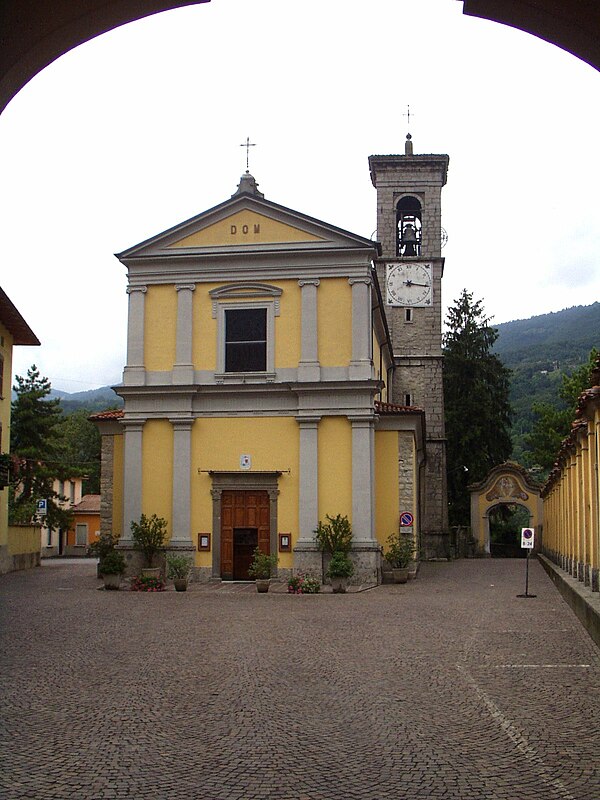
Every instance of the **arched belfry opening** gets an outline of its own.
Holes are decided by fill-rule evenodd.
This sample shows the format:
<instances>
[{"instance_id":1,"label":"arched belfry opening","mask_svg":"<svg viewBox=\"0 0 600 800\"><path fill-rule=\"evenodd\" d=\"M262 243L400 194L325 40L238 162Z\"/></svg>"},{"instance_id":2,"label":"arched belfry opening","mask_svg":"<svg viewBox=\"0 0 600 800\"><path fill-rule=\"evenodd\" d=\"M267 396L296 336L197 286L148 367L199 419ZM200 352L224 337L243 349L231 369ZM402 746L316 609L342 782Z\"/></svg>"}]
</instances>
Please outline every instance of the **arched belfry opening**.
<instances>
[{"instance_id":1,"label":"arched belfry opening","mask_svg":"<svg viewBox=\"0 0 600 800\"><path fill-rule=\"evenodd\" d=\"M421 203L416 197L409 195L401 198L396 205L397 243L397 255L405 257L416 256L421 256L422 226L422 214Z\"/></svg>"}]
</instances>

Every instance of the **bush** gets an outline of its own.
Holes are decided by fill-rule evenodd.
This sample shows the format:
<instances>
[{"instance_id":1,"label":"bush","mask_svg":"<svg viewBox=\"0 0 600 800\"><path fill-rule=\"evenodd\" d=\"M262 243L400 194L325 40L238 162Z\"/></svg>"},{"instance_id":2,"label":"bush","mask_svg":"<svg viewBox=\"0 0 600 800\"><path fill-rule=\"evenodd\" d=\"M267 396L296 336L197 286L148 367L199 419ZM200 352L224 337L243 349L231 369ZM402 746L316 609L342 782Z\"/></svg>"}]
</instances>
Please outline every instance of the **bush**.
<instances>
[{"instance_id":1,"label":"bush","mask_svg":"<svg viewBox=\"0 0 600 800\"><path fill-rule=\"evenodd\" d=\"M98 539L90 544L87 553L93 557L98 558L102 561L109 553L113 551L119 539L119 535L112 532L104 532L100 534Z\"/></svg>"},{"instance_id":2,"label":"bush","mask_svg":"<svg viewBox=\"0 0 600 800\"><path fill-rule=\"evenodd\" d=\"M337 552L346 553L351 549L352 541L352 528L347 516L342 516L338 514L336 517L326 516L328 523L319 522L317 528L314 532L317 545L321 551L333 554Z\"/></svg>"},{"instance_id":3,"label":"bush","mask_svg":"<svg viewBox=\"0 0 600 800\"><path fill-rule=\"evenodd\" d=\"M165 590L165 584L161 579L153 576L143 576L141 577L136 577L132 579L130 586L131 591L142 592L161 592Z\"/></svg>"},{"instance_id":4,"label":"bush","mask_svg":"<svg viewBox=\"0 0 600 800\"><path fill-rule=\"evenodd\" d=\"M139 523L131 521L131 528L134 544L137 550L141 551L148 567L152 567L154 558L164 545L165 540L167 533L167 524L165 519L159 517L155 514L148 518L142 513Z\"/></svg>"},{"instance_id":5,"label":"bush","mask_svg":"<svg viewBox=\"0 0 600 800\"><path fill-rule=\"evenodd\" d=\"M122 553L113 549L109 552L100 560L99 567L99 573L109 575L113 574L120 575L125 571L126 565L124 557Z\"/></svg>"},{"instance_id":6,"label":"bush","mask_svg":"<svg viewBox=\"0 0 600 800\"><path fill-rule=\"evenodd\" d=\"M257 579L266 579L270 577L272 569L277 565L278 559L276 554L271 555L263 553L258 547L254 549L253 560L248 570L249 575Z\"/></svg>"},{"instance_id":7,"label":"bush","mask_svg":"<svg viewBox=\"0 0 600 800\"><path fill-rule=\"evenodd\" d=\"M384 553L384 557L393 569L404 568L408 566L415 556L415 547L413 538L399 534L390 534L387 540L387 549Z\"/></svg>"},{"instance_id":8,"label":"bush","mask_svg":"<svg viewBox=\"0 0 600 800\"><path fill-rule=\"evenodd\" d=\"M169 553L166 558L167 570L167 576L170 580L187 578L191 569L192 561L191 557L180 554Z\"/></svg>"},{"instance_id":9,"label":"bush","mask_svg":"<svg viewBox=\"0 0 600 800\"><path fill-rule=\"evenodd\" d=\"M344 552L338 551L333 553L326 575L330 578L346 578L351 577L354 573L354 566L348 555Z\"/></svg>"},{"instance_id":10,"label":"bush","mask_svg":"<svg viewBox=\"0 0 600 800\"><path fill-rule=\"evenodd\" d=\"M288 580L288 592L296 594L305 594L320 593L320 582L315 578L311 576L300 573Z\"/></svg>"}]
</instances>

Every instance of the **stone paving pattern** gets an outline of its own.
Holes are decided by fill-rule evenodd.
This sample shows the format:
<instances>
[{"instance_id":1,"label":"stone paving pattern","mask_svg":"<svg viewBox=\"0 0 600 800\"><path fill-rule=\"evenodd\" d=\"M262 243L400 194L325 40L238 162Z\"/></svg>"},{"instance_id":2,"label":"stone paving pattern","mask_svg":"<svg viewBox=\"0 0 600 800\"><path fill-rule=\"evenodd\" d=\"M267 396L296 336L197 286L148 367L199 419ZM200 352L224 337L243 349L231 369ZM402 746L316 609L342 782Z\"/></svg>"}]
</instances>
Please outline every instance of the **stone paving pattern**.
<instances>
[{"instance_id":1,"label":"stone paving pattern","mask_svg":"<svg viewBox=\"0 0 600 800\"><path fill-rule=\"evenodd\" d=\"M481 560L424 564L418 579L404 586L387 585L346 595L293 596L281 593L257 594L252 586L196 587L186 593L147 594L97 591L94 563L52 565L0 577L0 797L4 800L100 800L176 798L219 800L370 800L420 798L459 800L588 800L600 797L600 653L536 561L531 563L530 588L536 599L517 599L525 584L523 560Z\"/></svg>"}]
</instances>

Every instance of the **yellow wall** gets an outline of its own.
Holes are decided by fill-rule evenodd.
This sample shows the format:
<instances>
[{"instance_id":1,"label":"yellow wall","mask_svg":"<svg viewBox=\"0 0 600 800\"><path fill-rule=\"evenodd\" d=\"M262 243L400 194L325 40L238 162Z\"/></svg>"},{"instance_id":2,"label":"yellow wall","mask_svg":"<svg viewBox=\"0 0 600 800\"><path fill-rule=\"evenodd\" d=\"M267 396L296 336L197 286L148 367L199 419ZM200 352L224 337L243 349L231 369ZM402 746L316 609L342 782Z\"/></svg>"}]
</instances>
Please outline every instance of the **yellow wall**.
<instances>
[{"instance_id":1,"label":"yellow wall","mask_svg":"<svg viewBox=\"0 0 600 800\"><path fill-rule=\"evenodd\" d=\"M142 512L147 516L154 514L165 519L170 533L172 513L173 489L173 429L171 423L167 420L150 420L145 423L143 431L142 460Z\"/></svg>"},{"instance_id":2,"label":"yellow wall","mask_svg":"<svg viewBox=\"0 0 600 800\"><path fill-rule=\"evenodd\" d=\"M376 537L381 545L385 545L388 537L399 530L399 510L398 439L398 431L376 431L375 436L375 498L376 512L375 517Z\"/></svg>"},{"instance_id":3,"label":"yellow wall","mask_svg":"<svg viewBox=\"0 0 600 800\"><path fill-rule=\"evenodd\" d=\"M346 515L352 522L352 435L351 424L347 417L323 417L319 423L318 428L318 450L319 504L318 515L320 520L325 521L325 515L336 516L337 514Z\"/></svg>"},{"instance_id":4,"label":"yellow wall","mask_svg":"<svg viewBox=\"0 0 600 800\"><path fill-rule=\"evenodd\" d=\"M321 365L325 367L336 366L347 366L351 360L352 346L352 297L351 288L347 278L332 278L321 280L317 293L318 303L318 354Z\"/></svg>"},{"instance_id":5,"label":"yellow wall","mask_svg":"<svg viewBox=\"0 0 600 800\"><path fill-rule=\"evenodd\" d=\"M206 472L197 470L239 471L240 455L246 454L252 457L252 471L282 471L278 485L278 531L291 532L293 542L298 538L298 501L299 435L296 420L290 417L236 417L230 418L201 418L196 420L192 429L192 489L191 512L192 537L195 542L198 532L212 532L213 526L212 511L213 505L211 493L212 477ZM196 565L208 567L212 565L212 553L199 552L196 558ZM292 568L292 554L279 554L279 567Z\"/></svg>"},{"instance_id":6,"label":"yellow wall","mask_svg":"<svg viewBox=\"0 0 600 800\"><path fill-rule=\"evenodd\" d=\"M175 363L176 351L177 295L174 285L150 286L145 297L145 310L144 361L146 369L153 371L170 371Z\"/></svg>"},{"instance_id":7,"label":"yellow wall","mask_svg":"<svg viewBox=\"0 0 600 800\"><path fill-rule=\"evenodd\" d=\"M18 526L10 526L8 529L8 553L12 556L21 554L40 553L40 528L33 526Z\"/></svg>"},{"instance_id":8,"label":"yellow wall","mask_svg":"<svg viewBox=\"0 0 600 800\"><path fill-rule=\"evenodd\" d=\"M112 531L120 536L123 534L123 501L124 459L123 455L124 445L124 438L122 434L114 435L113 472L113 495L112 518Z\"/></svg>"},{"instance_id":9,"label":"yellow wall","mask_svg":"<svg viewBox=\"0 0 600 800\"><path fill-rule=\"evenodd\" d=\"M297 368L301 353L301 288L296 281L283 281L272 284L283 290L280 300L280 316L275 318L275 368Z\"/></svg>"}]
</instances>

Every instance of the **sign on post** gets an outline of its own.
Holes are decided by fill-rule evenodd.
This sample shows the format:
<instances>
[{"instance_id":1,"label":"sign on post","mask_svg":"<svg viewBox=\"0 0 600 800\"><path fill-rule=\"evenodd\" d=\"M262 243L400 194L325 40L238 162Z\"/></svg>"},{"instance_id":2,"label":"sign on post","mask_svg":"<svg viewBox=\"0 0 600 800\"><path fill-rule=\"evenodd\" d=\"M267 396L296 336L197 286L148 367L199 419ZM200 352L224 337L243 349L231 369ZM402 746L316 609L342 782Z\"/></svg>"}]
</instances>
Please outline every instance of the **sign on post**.
<instances>
[{"instance_id":1,"label":"sign on post","mask_svg":"<svg viewBox=\"0 0 600 800\"><path fill-rule=\"evenodd\" d=\"M36 501L36 513L41 516L47 515L47 499L40 499Z\"/></svg>"},{"instance_id":2,"label":"sign on post","mask_svg":"<svg viewBox=\"0 0 600 800\"><path fill-rule=\"evenodd\" d=\"M535 533L533 528L523 528L521 532L521 549L533 549L534 545Z\"/></svg>"},{"instance_id":3,"label":"sign on post","mask_svg":"<svg viewBox=\"0 0 600 800\"><path fill-rule=\"evenodd\" d=\"M403 512L400 516L400 527L409 527L413 525L414 521L414 517L412 513L408 512Z\"/></svg>"}]
</instances>

